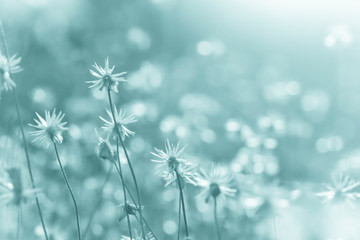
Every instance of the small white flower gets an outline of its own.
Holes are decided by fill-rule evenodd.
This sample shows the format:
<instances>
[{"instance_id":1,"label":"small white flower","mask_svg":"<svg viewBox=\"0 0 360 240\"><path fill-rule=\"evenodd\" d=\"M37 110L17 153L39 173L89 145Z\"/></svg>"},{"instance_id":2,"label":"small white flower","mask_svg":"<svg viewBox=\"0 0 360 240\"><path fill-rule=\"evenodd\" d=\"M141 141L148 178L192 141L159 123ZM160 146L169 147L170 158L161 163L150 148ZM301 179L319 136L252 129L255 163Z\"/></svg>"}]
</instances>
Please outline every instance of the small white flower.
<instances>
[{"instance_id":1,"label":"small white flower","mask_svg":"<svg viewBox=\"0 0 360 240\"><path fill-rule=\"evenodd\" d=\"M91 88L98 86L100 91L106 88L106 90L112 90L116 93L118 93L118 89L117 87L120 81L121 82L126 81L123 77L126 73L127 72L116 73L118 74L113 74L113 73L115 66L114 64L110 69L109 65L109 61L108 56L105 60L105 67L98 66L96 62L93 66L94 67L96 71L94 71L90 69L90 73L97 78L99 79L95 80L85 82L88 83L92 84L88 87Z\"/></svg>"},{"instance_id":2,"label":"small white flower","mask_svg":"<svg viewBox=\"0 0 360 240\"><path fill-rule=\"evenodd\" d=\"M198 186L204 188L202 192L199 194L199 198L204 199L207 203L211 197L215 198L219 198L223 200L227 197L234 197L236 193L236 189L232 188L232 183L233 179L231 173L227 169L223 168L217 168L213 167L213 168L209 174L201 168L200 173L196 178L196 182Z\"/></svg>"},{"instance_id":3,"label":"small white flower","mask_svg":"<svg viewBox=\"0 0 360 240\"><path fill-rule=\"evenodd\" d=\"M39 141L47 147L52 143L56 143L61 144L63 140L62 133L64 131L69 129L64 126L68 123L66 122L62 122L63 118L64 118L65 114L60 111L57 115L55 108L51 114L50 111L45 111L45 119L41 117L37 112L36 114L38 118L39 119L34 119L34 120L37 125L29 124L31 126L38 129L29 133L35 137L33 141Z\"/></svg>"},{"instance_id":4,"label":"small white flower","mask_svg":"<svg viewBox=\"0 0 360 240\"><path fill-rule=\"evenodd\" d=\"M156 171L157 175L158 174L166 180L166 186L170 185L174 186L178 186L176 172L178 173L181 178L182 183L184 181L195 185L196 184L193 179L196 172L196 165L189 161L182 158L184 151L186 146L180 148L180 144L178 141L177 145L170 144L169 140L167 140L165 146L165 151L155 148L156 153L152 152L152 156L153 155L159 159L152 159L153 162L158 163Z\"/></svg>"},{"instance_id":5,"label":"small white flower","mask_svg":"<svg viewBox=\"0 0 360 240\"><path fill-rule=\"evenodd\" d=\"M335 203L344 201L345 202L351 205L354 200L358 200L360 197L360 192L356 189L359 185L360 187L360 182L355 180L351 179L348 175L344 176L340 173L337 174L333 173L332 176L332 181L333 181L332 185L326 185L328 191L317 193L316 196L323 198L323 203L331 202Z\"/></svg>"},{"instance_id":6,"label":"small white flower","mask_svg":"<svg viewBox=\"0 0 360 240\"><path fill-rule=\"evenodd\" d=\"M120 240L143 240L142 236L140 234L139 235L135 229L135 236L132 238L131 238L127 236L122 236L121 235ZM147 233L145 239L148 240L154 240L156 239L151 233Z\"/></svg>"},{"instance_id":7,"label":"small white flower","mask_svg":"<svg viewBox=\"0 0 360 240\"><path fill-rule=\"evenodd\" d=\"M110 110L106 110L108 115L111 119L109 121L100 116L100 119L105 123L103 127L102 128L110 134L115 136L117 135L117 131L115 127L115 122L118 129L121 135L123 141L125 138L135 134L136 133L132 131L127 128L126 125L137 121L133 115L126 116L125 112L121 109L118 111L114 106L114 114L116 119L114 120L113 116Z\"/></svg>"},{"instance_id":8,"label":"small white flower","mask_svg":"<svg viewBox=\"0 0 360 240\"><path fill-rule=\"evenodd\" d=\"M8 61L6 57L0 53L0 95L3 90L8 91L9 91L16 87L16 83L11 79L11 74L17 73L22 71L23 70L20 66L21 58L19 58L15 55L12 56Z\"/></svg>"}]
</instances>

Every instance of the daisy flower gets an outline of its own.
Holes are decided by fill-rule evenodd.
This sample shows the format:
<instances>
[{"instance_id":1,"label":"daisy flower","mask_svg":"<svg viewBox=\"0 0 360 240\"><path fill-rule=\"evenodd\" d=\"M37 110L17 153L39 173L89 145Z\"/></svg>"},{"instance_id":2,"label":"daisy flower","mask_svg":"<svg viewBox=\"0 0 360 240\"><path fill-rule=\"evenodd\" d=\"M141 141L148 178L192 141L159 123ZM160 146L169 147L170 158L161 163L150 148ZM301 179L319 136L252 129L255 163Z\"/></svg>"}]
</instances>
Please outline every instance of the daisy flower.
<instances>
[{"instance_id":1,"label":"daisy flower","mask_svg":"<svg viewBox=\"0 0 360 240\"><path fill-rule=\"evenodd\" d=\"M39 141L46 146L49 146L50 143L56 143L61 144L63 139L62 134L63 131L68 130L68 128L64 126L68 123L66 122L62 122L63 118L64 118L65 114L60 111L57 115L55 108L51 114L50 111L45 111L45 119L41 117L37 112L36 114L38 118L39 119L34 119L34 120L37 125L29 124L31 126L39 130L36 130L29 133L35 137L33 141Z\"/></svg>"},{"instance_id":2,"label":"daisy flower","mask_svg":"<svg viewBox=\"0 0 360 240\"><path fill-rule=\"evenodd\" d=\"M197 175L196 180L197 185L205 189L199 194L199 198L204 199L208 203L211 197L215 198L219 198L223 200L227 197L234 197L236 193L236 189L232 188L232 183L233 179L231 174L226 168L213 167L209 174L202 169L200 170L200 174Z\"/></svg>"},{"instance_id":3,"label":"daisy flower","mask_svg":"<svg viewBox=\"0 0 360 240\"><path fill-rule=\"evenodd\" d=\"M110 110L106 110L108 115L110 118L110 120L107 120L100 116L100 119L104 122L104 126L102 128L110 134L115 136L117 135L117 131L115 127L115 122L118 129L121 135L123 141L125 138L135 134L136 133L132 131L127 128L126 125L137 121L133 115L130 115L126 116L125 112L121 109L118 111L114 106L114 114L116 119L114 121L112 114Z\"/></svg>"},{"instance_id":4,"label":"daisy flower","mask_svg":"<svg viewBox=\"0 0 360 240\"><path fill-rule=\"evenodd\" d=\"M151 153L158 159L152 159L153 162L158 163L156 171L157 175L158 174L166 180L166 186L171 185L177 185L176 180L177 180L176 173L177 172L181 178L180 180L183 181L188 182L195 185L193 178L196 173L196 165L189 161L182 158L186 146L181 147L179 142L175 145L171 144L167 139L165 146L165 151L155 148L155 152Z\"/></svg>"},{"instance_id":5,"label":"daisy flower","mask_svg":"<svg viewBox=\"0 0 360 240\"><path fill-rule=\"evenodd\" d=\"M109 60L108 56L105 60L105 67L98 66L96 62L93 66L96 71L91 70L90 68L90 73L98 79L96 80L89 81L85 82L88 83L92 84L88 87L91 88L98 86L100 91L102 91L105 87L106 89L107 90L112 90L116 93L118 93L118 89L117 87L120 81L121 82L126 81L122 76L126 74L126 72L116 73L118 74L113 74L113 73L115 66L114 64L110 69L109 64Z\"/></svg>"},{"instance_id":6,"label":"daisy flower","mask_svg":"<svg viewBox=\"0 0 360 240\"><path fill-rule=\"evenodd\" d=\"M330 185L326 185L328 191L320 192L315 195L322 198L324 203L333 202L340 202L344 201L352 206L352 202L360 198L360 192L356 189L360 184L360 182L352 179L347 175L345 176L344 177L342 173L337 173L339 174L332 174L332 179L333 183Z\"/></svg>"},{"instance_id":7,"label":"daisy flower","mask_svg":"<svg viewBox=\"0 0 360 240\"><path fill-rule=\"evenodd\" d=\"M8 61L6 56L5 56L0 53L0 94L3 90L8 91L9 91L16 87L16 83L11 79L11 74L17 73L22 71L23 70L20 66L21 58L19 58L15 55L12 56Z\"/></svg>"}]
</instances>

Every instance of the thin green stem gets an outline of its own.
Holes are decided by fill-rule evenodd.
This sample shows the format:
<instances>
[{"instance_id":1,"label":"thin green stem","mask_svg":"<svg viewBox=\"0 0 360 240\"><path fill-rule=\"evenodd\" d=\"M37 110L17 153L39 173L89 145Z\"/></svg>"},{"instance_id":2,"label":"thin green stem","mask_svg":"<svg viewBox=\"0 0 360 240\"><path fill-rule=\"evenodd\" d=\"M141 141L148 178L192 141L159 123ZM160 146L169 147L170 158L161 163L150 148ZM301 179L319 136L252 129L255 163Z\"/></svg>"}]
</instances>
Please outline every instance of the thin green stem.
<instances>
[{"instance_id":1,"label":"thin green stem","mask_svg":"<svg viewBox=\"0 0 360 240\"><path fill-rule=\"evenodd\" d=\"M181 205L182 207L181 200L181 194L179 191L179 199L178 214L178 233L177 240L181 239L180 238L180 233L181 217Z\"/></svg>"},{"instance_id":2,"label":"thin green stem","mask_svg":"<svg viewBox=\"0 0 360 240\"><path fill-rule=\"evenodd\" d=\"M214 199L214 207L213 212L214 216L215 228L216 226L218 240L221 240L221 233L219 224L217 214L217 201L216 197L212 198Z\"/></svg>"},{"instance_id":3,"label":"thin green stem","mask_svg":"<svg viewBox=\"0 0 360 240\"><path fill-rule=\"evenodd\" d=\"M69 183L65 172L60 159L58 152L57 146L55 142L53 142L56 155L63 177L65 181L70 194L73 202L76 216L77 225L78 239L81 240L81 234L80 225L78 208L76 200L71 187Z\"/></svg>"},{"instance_id":4,"label":"thin green stem","mask_svg":"<svg viewBox=\"0 0 360 240\"><path fill-rule=\"evenodd\" d=\"M105 179L99 190L99 198L96 205L95 206L92 211L89 218L88 222L84 231L82 234L82 239L85 240L87 234L90 229L92 222L94 218L96 212L99 208L103 200L102 195L104 188L109 180L111 175L111 171L112 169L110 164L110 166Z\"/></svg>"},{"instance_id":5,"label":"thin green stem","mask_svg":"<svg viewBox=\"0 0 360 240\"><path fill-rule=\"evenodd\" d=\"M24 147L25 156L26 156L27 167L30 177L31 183L33 190L37 189L36 188L35 181L33 176L30 158L28 147L23 127L23 123L22 118L20 111L18 98L17 95L16 90L14 87L13 92L14 96L17 115L17 116L19 123L21 134ZM40 205L36 190L34 192L34 196L38 213L46 240L49 240L44 219ZM5 35L2 23L0 20L0 27L3 46L8 65L10 65L10 61ZM8 66L9 68L10 70L10 66ZM11 74L10 71L9 74Z\"/></svg>"},{"instance_id":6,"label":"thin green stem","mask_svg":"<svg viewBox=\"0 0 360 240\"><path fill-rule=\"evenodd\" d=\"M139 208L134 197L130 191L127 185L128 184L125 184L125 188L127 191L131 199L137 210L139 209ZM152 236L154 236L156 240L158 240L158 239L154 233L152 229L144 217L143 220L143 221L146 226L149 230L151 232ZM118 172L118 174L120 170L118 168L116 164L115 166ZM137 219L140 224L140 219L137 218Z\"/></svg>"},{"instance_id":7,"label":"thin green stem","mask_svg":"<svg viewBox=\"0 0 360 240\"><path fill-rule=\"evenodd\" d=\"M123 177L121 164L120 160L119 147L119 138L117 138L117 142L116 146L117 150L117 158L119 170L119 173L121 181L123 188L123 193L125 204L126 217L127 219L129 234L131 240L132 238L131 224L129 214L127 210L127 198L125 186L125 182ZM115 160L114 163L115 165Z\"/></svg>"},{"instance_id":8,"label":"thin green stem","mask_svg":"<svg viewBox=\"0 0 360 240\"><path fill-rule=\"evenodd\" d=\"M114 113L114 107L112 101L111 95L111 91L112 90L108 89L108 96L110 107L111 113L114 121L114 125L119 139L125 154L131 173L135 187L138 200L138 202L139 208L138 208L140 216L140 223L141 227L142 235L143 240L146 240L144 228L143 223L143 216L141 206L142 206L141 201L141 199L139 189L137 182L136 176L126 148L122 139L121 134L117 126L117 122L116 117Z\"/></svg>"},{"instance_id":9,"label":"thin green stem","mask_svg":"<svg viewBox=\"0 0 360 240\"><path fill-rule=\"evenodd\" d=\"M183 194L182 187L180 179L180 176L177 170L175 168L174 172L175 171L178 184L180 195L180 197L182 205L183 216L184 220L185 230L186 237L189 237L189 234L187 220L185 206L184 196Z\"/></svg>"}]
</instances>

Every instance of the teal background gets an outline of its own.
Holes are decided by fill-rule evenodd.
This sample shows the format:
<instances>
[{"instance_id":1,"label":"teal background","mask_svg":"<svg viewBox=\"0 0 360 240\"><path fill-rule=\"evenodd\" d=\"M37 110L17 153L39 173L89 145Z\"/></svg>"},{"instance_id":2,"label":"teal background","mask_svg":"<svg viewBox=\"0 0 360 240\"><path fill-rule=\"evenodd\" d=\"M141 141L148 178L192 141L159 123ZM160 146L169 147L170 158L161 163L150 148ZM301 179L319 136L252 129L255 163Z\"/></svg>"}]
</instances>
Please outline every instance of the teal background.
<instances>
[{"instance_id":1,"label":"teal background","mask_svg":"<svg viewBox=\"0 0 360 240\"><path fill-rule=\"evenodd\" d=\"M94 129L100 130L101 122L98 116L106 116L107 101L106 94L89 88L85 81L92 80L89 69L95 61L103 67L105 58L109 57L111 65L116 65L115 72L127 71L127 83L120 84L120 93L114 96L115 104L140 119L129 127L137 133L127 141L138 176L145 207L145 215L160 239L175 239L177 231L177 191L163 188L163 181L155 175L150 153L154 147L162 148L167 138L187 145L187 158L207 168L213 163L225 164L233 171L240 191L238 196L228 202L220 212L224 239L359 239L356 201L353 207L344 207L328 210L314 194L327 189L321 183L331 183L330 173L339 171L358 179L360 166L359 131L360 80L359 4L354 1L245 1L225 0L221 1L157 0L140 1L48 0L0 1L0 17L4 25L10 53L21 55L24 71L13 76L16 82L24 123L31 123L38 113L55 108L66 113L69 131L64 134L64 141L59 150L79 202L83 226L98 197L96 190L105 178L108 164L96 158L97 138ZM32 142L30 146L36 182L43 193L40 197L50 230L56 233L56 239L68 239L74 234L75 226L69 225L73 215L52 148L45 149ZM6 92L0 102L0 172L6 178L5 167L22 166L24 186L29 187L29 183L12 94ZM118 207L123 197L115 171L103 195L104 201L96 215L93 228L87 239L119 239L120 234L126 234L126 222L117 223ZM187 191L190 231L195 240L215 239L211 207L195 199L200 189L189 185ZM33 199L29 200L23 207L22 235L30 239L40 239L41 231ZM12 206L0 205L0 239L12 239L16 226L16 209ZM251 179L252 185L242 180L244 176Z\"/></svg>"}]
</instances>

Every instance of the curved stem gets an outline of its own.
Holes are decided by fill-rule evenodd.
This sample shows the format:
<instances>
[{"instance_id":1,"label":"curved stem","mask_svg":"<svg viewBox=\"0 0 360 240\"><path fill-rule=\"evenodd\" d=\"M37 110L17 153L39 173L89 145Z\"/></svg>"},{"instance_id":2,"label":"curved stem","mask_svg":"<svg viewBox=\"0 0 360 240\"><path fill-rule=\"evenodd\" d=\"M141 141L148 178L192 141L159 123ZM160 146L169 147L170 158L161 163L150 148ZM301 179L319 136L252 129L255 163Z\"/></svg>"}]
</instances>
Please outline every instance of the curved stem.
<instances>
[{"instance_id":1,"label":"curved stem","mask_svg":"<svg viewBox=\"0 0 360 240\"><path fill-rule=\"evenodd\" d=\"M180 240L180 233L181 217L181 205L182 207L181 200L181 195L179 192L179 200L178 215L178 233L177 240Z\"/></svg>"},{"instance_id":2,"label":"curved stem","mask_svg":"<svg viewBox=\"0 0 360 240\"><path fill-rule=\"evenodd\" d=\"M125 182L123 177L121 165L119 151L119 138L117 138L117 146L116 144L117 152L117 158L119 170L119 173L121 180L123 188L123 196L124 196L126 216L127 220L129 233L130 239L134 239L132 237L131 224L129 215L127 209L127 199L125 186ZM114 164L116 164L115 162L114 160Z\"/></svg>"},{"instance_id":3,"label":"curved stem","mask_svg":"<svg viewBox=\"0 0 360 240\"><path fill-rule=\"evenodd\" d=\"M127 185L128 184L125 184L125 188L129 195L131 199L137 210L139 209L139 208L133 195L130 191ZM158 240L158 239L154 233L152 229L144 217L143 216L143 221L145 225L149 230L156 240ZM120 170L118 168L116 164L115 165L115 166L119 174L120 174ZM140 223L140 219L136 217L139 223Z\"/></svg>"},{"instance_id":4,"label":"curved stem","mask_svg":"<svg viewBox=\"0 0 360 240\"><path fill-rule=\"evenodd\" d=\"M110 178L111 174L111 169L112 171L111 164L110 166L105 179L102 185L99 190L99 198L96 205L95 206L92 211L89 218L88 222L82 235L83 240L85 239L87 234L90 229L92 222L96 212L100 206L103 200L102 196L103 190Z\"/></svg>"},{"instance_id":5,"label":"curved stem","mask_svg":"<svg viewBox=\"0 0 360 240\"><path fill-rule=\"evenodd\" d=\"M76 200L71 187L69 183L65 172L62 165L58 152L56 143L54 141L54 147L56 155L63 177L65 181L70 194L73 202L76 216L77 224L78 239L81 240L81 234L80 225L78 208Z\"/></svg>"},{"instance_id":6,"label":"curved stem","mask_svg":"<svg viewBox=\"0 0 360 240\"><path fill-rule=\"evenodd\" d=\"M185 203L183 194L182 187L179 174L177 170L175 168L174 172L175 171L178 184L180 195L182 206L183 215L185 228L186 237L190 236L189 235L187 220L185 207Z\"/></svg>"},{"instance_id":7,"label":"curved stem","mask_svg":"<svg viewBox=\"0 0 360 240\"><path fill-rule=\"evenodd\" d=\"M220 227L218 222L217 211L217 200L215 196L214 198L214 208L213 212L214 216L215 228L216 226L218 240L221 240L221 234Z\"/></svg>"},{"instance_id":8,"label":"curved stem","mask_svg":"<svg viewBox=\"0 0 360 240\"><path fill-rule=\"evenodd\" d=\"M21 134L24 147L25 156L26 156L27 167L30 177L31 183L33 190L37 189L36 188L36 187L32 171L30 158L26 139L23 127L23 123L22 118L19 107L19 103L16 91L14 87L13 92L14 96L17 115L17 116L19 123ZM40 205L38 197L36 191L34 191L34 195L35 200L38 213L46 240L49 240L48 236L45 223ZM9 55L4 31L3 26L1 20L0 23L1 37L2 39L3 47L7 61L8 65L9 63Z\"/></svg>"},{"instance_id":9,"label":"curved stem","mask_svg":"<svg viewBox=\"0 0 360 240\"><path fill-rule=\"evenodd\" d=\"M108 89L108 96L110 107L111 113L114 121L114 125L119 139L125 154L131 173L135 187L138 200L138 204L139 206L138 208L140 216L140 223L141 227L142 235L143 240L146 240L145 233L143 225L143 216L141 206L142 206L141 201L140 193L139 190L136 177L132 164L128 155L127 150L122 139L120 132L117 126L117 122L113 107L114 107L112 101L110 89Z\"/></svg>"}]
</instances>

